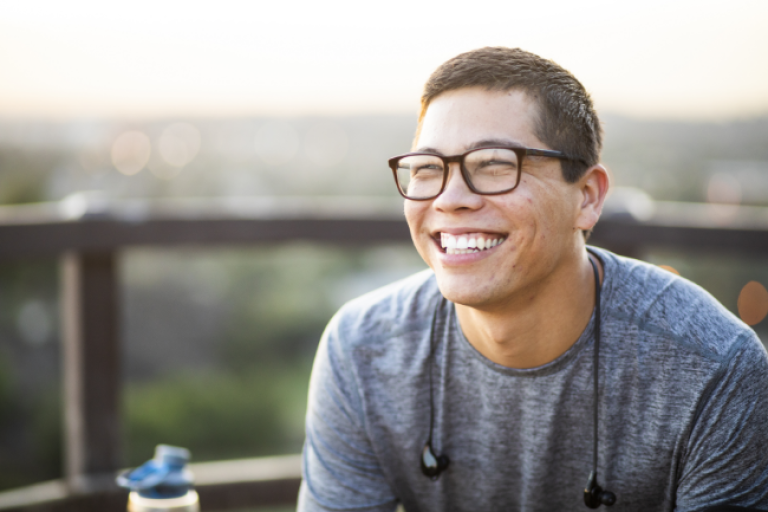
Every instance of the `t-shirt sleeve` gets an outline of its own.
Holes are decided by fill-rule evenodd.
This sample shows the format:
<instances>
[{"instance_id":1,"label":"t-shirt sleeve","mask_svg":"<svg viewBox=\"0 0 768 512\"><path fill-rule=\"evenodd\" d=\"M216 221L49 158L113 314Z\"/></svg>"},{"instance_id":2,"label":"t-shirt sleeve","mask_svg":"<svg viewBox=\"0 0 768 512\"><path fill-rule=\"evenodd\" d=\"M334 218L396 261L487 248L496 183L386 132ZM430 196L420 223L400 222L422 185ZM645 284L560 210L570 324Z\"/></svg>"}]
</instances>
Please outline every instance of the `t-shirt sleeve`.
<instances>
[{"instance_id":1,"label":"t-shirt sleeve","mask_svg":"<svg viewBox=\"0 0 768 512\"><path fill-rule=\"evenodd\" d=\"M338 314L330 323L321 340L315 360L310 381L306 422L306 438L303 453L303 480L299 497L298 511L302 512L331 510L391 512L396 508L397 500L383 473L367 433L362 401L353 365L343 343L344 330L340 326L340 318Z\"/></svg>"},{"instance_id":2,"label":"t-shirt sleeve","mask_svg":"<svg viewBox=\"0 0 768 512\"><path fill-rule=\"evenodd\" d=\"M702 510L709 506L725 504L768 510L768 358L765 350L755 334L745 336L724 362L699 403L687 450L680 466L675 510L682 512Z\"/></svg>"}]
</instances>

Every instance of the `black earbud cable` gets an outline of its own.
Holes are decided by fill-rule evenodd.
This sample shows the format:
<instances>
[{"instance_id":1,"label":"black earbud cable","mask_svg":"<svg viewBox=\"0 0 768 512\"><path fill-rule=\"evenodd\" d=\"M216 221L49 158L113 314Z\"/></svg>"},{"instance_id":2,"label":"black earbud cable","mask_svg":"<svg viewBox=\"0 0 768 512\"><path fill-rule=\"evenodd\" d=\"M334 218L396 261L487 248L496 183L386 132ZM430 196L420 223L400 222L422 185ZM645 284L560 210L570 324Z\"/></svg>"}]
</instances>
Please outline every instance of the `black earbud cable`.
<instances>
[{"instance_id":1,"label":"black earbud cable","mask_svg":"<svg viewBox=\"0 0 768 512\"><path fill-rule=\"evenodd\" d=\"M599 347L601 335L601 288L597 266L590 256L590 262L592 266L595 280L595 321L594 328L595 332L594 337L593 368L593 472L597 477L598 455L598 392L599 388L598 383L599 373L598 369L599 355Z\"/></svg>"},{"instance_id":2,"label":"black earbud cable","mask_svg":"<svg viewBox=\"0 0 768 512\"><path fill-rule=\"evenodd\" d=\"M593 466L584 491L584 502L587 507L593 509L597 508L601 505L612 506L616 500L615 494L607 490L603 490L597 482L598 452L598 415L599 383L598 379L599 373L599 348L601 336L601 287L597 265L591 254L589 260L593 270L595 289L595 313L594 336L593 367Z\"/></svg>"},{"instance_id":3,"label":"black earbud cable","mask_svg":"<svg viewBox=\"0 0 768 512\"><path fill-rule=\"evenodd\" d=\"M433 374L435 341L438 312L446 304L446 299L443 296L436 306L432 322L430 337L429 368L430 417L430 423L428 439L422 451L421 458L421 467L423 474L433 480L437 480L442 472L448 467L450 460L447 455L436 455L433 450L432 445L432 436L434 428L434 412L435 412L433 392Z\"/></svg>"},{"instance_id":4,"label":"black earbud cable","mask_svg":"<svg viewBox=\"0 0 768 512\"><path fill-rule=\"evenodd\" d=\"M431 449L432 443L432 436L434 424L434 414L433 383L433 366L435 363L434 359L435 341L435 335L439 310L443 307L446 301L447 300L443 296L435 309L433 316L431 328L429 363L429 384L430 406L430 425L428 441L428 445Z\"/></svg>"},{"instance_id":5,"label":"black earbud cable","mask_svg":"<svg viewBox=\"0 0 768 512\"><path fill-rule=\"evenodd\" d=\"M593 270L595 286L595 307L593 366L593 460L592 469L584 493L585 505L589 508L597 508L601 505L611 506L615 503L616 497L612 492L603 490L597 483L598 451L598 409L599 387L598 375L599 349L601 334L601 287L597 265L590 254L589 260ZM449 458L445 454L436 456L432 448L432 438L434 427L434 416L435 412L434 399L433 371L437 321L439 311L446 304L446 299L442 296L435 309L432 321L430 337L429 368L429 393L430 419L428 439L423 449L421 459L421 471L432 480L436 480L439 476L449 465Z\"/></svg>"}]
</instances>

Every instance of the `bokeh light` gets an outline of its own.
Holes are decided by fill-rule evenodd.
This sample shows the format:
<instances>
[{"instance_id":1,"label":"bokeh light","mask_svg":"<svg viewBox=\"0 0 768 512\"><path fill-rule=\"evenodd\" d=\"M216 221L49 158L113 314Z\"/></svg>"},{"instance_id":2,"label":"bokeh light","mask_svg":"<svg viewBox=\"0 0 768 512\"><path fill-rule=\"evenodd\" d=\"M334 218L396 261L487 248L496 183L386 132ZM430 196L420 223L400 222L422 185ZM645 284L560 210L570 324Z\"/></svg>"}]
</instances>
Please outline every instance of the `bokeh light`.
<instances>
[{"instance_id":1,"label":"bokeh light","mask_svg":"<svg viewBox=\"0 0 768 512\"><path fill-rule=\"evenodd\" d=\"M256 147L254 146L255 134L255 127L253 122L249 120L243 120L236 119L223 122L214 132L212 143L216 151L226 160L228 164L237 166L252 162L255 156Z\"/></svg>"},{"instance_id":2,"label":"bokeh light","mask_svg":"<svg viewBox=\"0 0 768 512\"><path fill-rule=\"evenodd\" d=\"M315 124L309 128L304 137L304 151L311 162L320 167L330 167L337 164L343 160L347 153L349 144L347 135L342 127L335 123L329 122Z\"/></svg>"},{"instance_id":3,"label":"bokeh light","mask_svg":"<svg viewBox=\"0 0 768 512\"><path fill-rule=\"evenodd\" d=\"M193 160L197 155L200 149L201 138L199 130L191 124L185 123L174 123L166 128L160 136L158 147L160 154L165 162L174 167L181 168L185 166Z\"/></svg>"},{"instance_id":4,"label":"bokeh light","mask_svg":"<svg viewBox=\"0 0 768 512\"><path fill-rule=\"evenodd\" d=\"M255 146L257 154L262 161L269 165L280 165L290 162L296 156L299 146L299 137L297 131L291 124L286 121L273 121L266 123L260 127L255 136Z\"/></svg>"},{"instance_id":5,"label":"bokeh light","mask_svg":"<svg viewBox=\"0 0 768 512\"><path fill-rule=\"evenodd\" d=\"M742 193L741 184L733 175L725 173L716 173L709 178L706 195L708 202L712 203L739 204L742 198Z\"/></svg>"},{"instance_id":6,"label":"bokeh light","mask_svg":"<svg viewBox=\"0 0 768 512\"><path fill-rule=\"evenodd\" d=\"M42 301L34 299L26 302L19 311L17 318L17 328L23 339L31 345L39 345L49 340L53 331L52 319L49 310Z\"/></svg>"},{"instance_id":7,"label":"bokeh light","mask_svg":"<svg viewBox=\"0 0 768 512\"><path fill-rule=\"evenodd\" d=\"M149 137L141 131L132 130L122 133L114 142L112 146L111 153L112 162L116 169L123 174L129 176L134 175L141 171L149 161L151 150L151 145Z\"/></svg>"},{"instance_id":8,"label":"bokeh light","mask_svg":"<svg viewBox=\"0 0 768 512\"><path fill-rule=\"evenodd\" d=\"M95 149L89 149L81 152L78 156L78 162L85 171L89 173L97 173L104 170L106 152L102 152Z\"/></svg>"},{"instance_id":9,"label":"bokeh light","mask_svg":"<svg viewBox=\"0 0 768 512\"><path fill-rule=\"evenodd\" d=\"M742 320L749 325L755 325L761 322L768 314L768 290L760 283L756 281L749 281L742 289L738 298L737 305L739 314Z\"/></svg>"},{"instance_id":10,"label":"bokeh light","mask_svg":"<svg viewBox=\"0 0 768 512\"><path fill-rule=\"evenodd\" d=\"M150 159L147 167L155 177L165 180L170 180L177 177L186 166L194 160L200 151L201 143L201 136L198 128L188 123L178 122L167 126L156 140L157 151Z\"/></svg>"},{"instance_id":11,"label":"bokeh light","mask_svg":"<svg viewBox=\"0 0 768 512\"><path fill-rule=\"evenodd\" d=\"M679 271L674 268L674 267L667 265L659 265L659 268L663 269L669 272L673 273L677 275L680 275Z\"/></svg>"},{"instance_id":12,"label":"bokeh light","mask_svg":"<svg viewBox=\"0 0 768 512\"><path fill-rule=\"evenodd\" d=\"M706 187L706 199L709 203L707 207L707 214L710 221L718 225L728 225L737 217L742 197L742 188L740 182L730 173L719 172L712 175L708 181Z\"/></svg>"}]
</instances>

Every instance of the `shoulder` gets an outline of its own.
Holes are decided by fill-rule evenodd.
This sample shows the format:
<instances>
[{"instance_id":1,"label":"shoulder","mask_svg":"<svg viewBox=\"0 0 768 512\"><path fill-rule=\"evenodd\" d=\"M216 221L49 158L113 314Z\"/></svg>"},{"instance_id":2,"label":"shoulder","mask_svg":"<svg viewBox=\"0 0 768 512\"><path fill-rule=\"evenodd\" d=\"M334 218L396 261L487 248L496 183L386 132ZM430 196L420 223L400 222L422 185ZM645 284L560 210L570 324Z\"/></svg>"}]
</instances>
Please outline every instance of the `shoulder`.
<instances>
[{"instance_id":1,"label":"shoulder","mask_svg":"<svg viewBox=\"0 0 768 512\"><path fill-rule=\"evenodd\" d=\"M755 332L729 311L705 290L691 281L656 266L640 261L615 255L607 251L595 250L604 263L606 275L603 304L606 312L603 316L607 324L629 335L639 337L648 345L654 345L659 349L678 351L697 356L715 363L722 363L730 359L735 353L745 349L765 353Z\"/></svg>"},{"instance_id":2,"label":"shoulder","mask_svg":"<svg viewBox=\"0 0 768 512\"><path fill-rule=\"evenodd\" d=\"M330 322L327 333L344 345L344 349L351 349L355 346L366 345L380 345L387 339L395 338L414 331L421 331L429 328L435 306L440 295L433 272L428 269L356 298L342 306Z\"/></svg>"},{"instance_id":3,"label":"shoulder","mask_svg":"<svg viewBox=\"0 0 768 512\"><path fill-rule=\"evenodd\" d=\"M320 341L314 363L310 383L309 401L314 409L328 403L329 397L337 396L336 402L348 404L348 413L364 424L361 388L382 388L377 385L387 375L402 377L402 368L415 364L428 354L430 328L435 306L440 296L433 274L429 269L366 294L347 303L331 319Z\"/></svg>"}]
</instances>

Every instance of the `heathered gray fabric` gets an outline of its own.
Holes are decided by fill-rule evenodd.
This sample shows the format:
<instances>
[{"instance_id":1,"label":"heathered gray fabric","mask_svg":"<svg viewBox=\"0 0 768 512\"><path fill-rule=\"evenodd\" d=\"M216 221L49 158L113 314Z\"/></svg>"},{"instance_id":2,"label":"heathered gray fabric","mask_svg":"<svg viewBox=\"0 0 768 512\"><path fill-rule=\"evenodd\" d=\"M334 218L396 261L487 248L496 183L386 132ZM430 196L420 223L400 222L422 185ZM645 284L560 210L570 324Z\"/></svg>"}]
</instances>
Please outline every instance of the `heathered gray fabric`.
<instances>
[{"instance_id":1,"label":"heathered gray fabric","mask_svg":"<svg viewBox=\"0 0 768 512\"><path fill-rule=\"evenodd\" d=\"M537 511L586 510L582 495L592 464L592 417L593 319L578 341L563 356L537 369L514 370L490 362L470 345L461 332L451 302L439 314L434 358L429 358L431 321L440 297L432 272L426 271L350 302L332 319L322 339L311 378L304 457L304 479L299 499L299 511L344 510L393 511L400 500L407 511ZM618 496L612 511L691 511L722 502L768 509L768 356L754 333L703 290L684 279L650 265L594 249L604 264L605 277L602 289L602 333L599 363L599 482ZM433 442L436 452L450 455L450 467L434 482L420 472L420 454L429 434L429 365L433 365L435 416Z\"/></svg>"}]
</instances>

